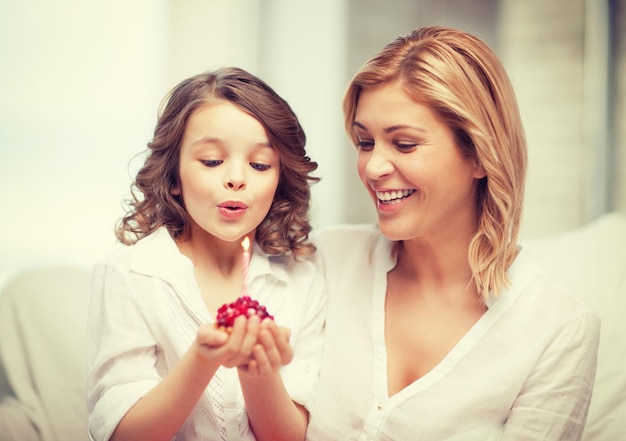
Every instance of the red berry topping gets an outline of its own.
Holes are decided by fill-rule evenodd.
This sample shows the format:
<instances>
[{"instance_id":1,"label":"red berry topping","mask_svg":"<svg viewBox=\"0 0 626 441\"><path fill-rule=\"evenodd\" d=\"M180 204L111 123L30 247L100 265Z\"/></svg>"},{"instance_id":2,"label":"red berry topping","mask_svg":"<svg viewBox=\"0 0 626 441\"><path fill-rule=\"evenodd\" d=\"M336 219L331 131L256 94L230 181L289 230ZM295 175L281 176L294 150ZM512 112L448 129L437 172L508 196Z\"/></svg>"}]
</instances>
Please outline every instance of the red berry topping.
<instances>
[{"instance_id":1,"label":"red berry topping","mask_svg":"<svg viewBox=\"0 0 626 441\"><path fill-rule=\"evenodd\" d=\"M232 327L236 318L242 315L249 318L255 315L259 316L262 320L265 318L269 318L273 320L273 316L268 313L265 306L259 304L258 300L251 299L249 295L245 295L240 297L232 303L222 305L218 310L216 320L216 327L229 331Z\"/></svg>"}]
</instances>

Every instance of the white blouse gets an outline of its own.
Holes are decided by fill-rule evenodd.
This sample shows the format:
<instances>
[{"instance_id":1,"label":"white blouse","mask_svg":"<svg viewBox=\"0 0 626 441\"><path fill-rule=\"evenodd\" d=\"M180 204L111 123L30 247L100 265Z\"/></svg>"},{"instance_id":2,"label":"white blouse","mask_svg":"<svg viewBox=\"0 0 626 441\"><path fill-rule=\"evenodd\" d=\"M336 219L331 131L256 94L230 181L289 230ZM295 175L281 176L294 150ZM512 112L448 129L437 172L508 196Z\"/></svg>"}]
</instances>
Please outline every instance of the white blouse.
<instances>
[{"instance_id":1,"label":"white blouse","mask_svg":"<svg viewBox=\"0 0 626 441\"><path fill-rule=\"evenodd\" d=\"M94 267L88 326L88 368L87 391L90 435L93 440L108 440L118 423L131 407L163 378L188 349L196 337L198 326L214 320L215 312L207 309L195 280L192 261L180 253L175 243L165 229L159 229L133 246L118 249ZM321 348L325 301L325 292L322 280L311 262L295 263L291 257L267 257L255 243L249 269L249 293L265 305L280 326L291 328L290 342L294 348L294 360L280 371L291 398L308 408L312 387L317 377ZM189 417L176 435L175 440L255 440L250 430L236 369L220 367Z\"/></svg>"},{"instance_id":2,"label":"white blouse","mask_svg":"<svg viewBox=\"0 0 626 441\"><path fill-rule=\"evenodd\" d=\"M319 235L317 240L319 265L324 274L328 292L328 310L324 354L307 436L308 441L347 440L408 440L445 441L533 440L540 441L580 439L585 422L595 376L599 331L599 318L593 311L562 289L552 284L524 251L519 254L509 271L511 285L496 299L488 303L489 309L435 368L393 396L387 391L387 361L384 331L387 272L395 266L391 242L380 235L374 226L344 226L331 228Z\"/></svg>"}]
</instances>

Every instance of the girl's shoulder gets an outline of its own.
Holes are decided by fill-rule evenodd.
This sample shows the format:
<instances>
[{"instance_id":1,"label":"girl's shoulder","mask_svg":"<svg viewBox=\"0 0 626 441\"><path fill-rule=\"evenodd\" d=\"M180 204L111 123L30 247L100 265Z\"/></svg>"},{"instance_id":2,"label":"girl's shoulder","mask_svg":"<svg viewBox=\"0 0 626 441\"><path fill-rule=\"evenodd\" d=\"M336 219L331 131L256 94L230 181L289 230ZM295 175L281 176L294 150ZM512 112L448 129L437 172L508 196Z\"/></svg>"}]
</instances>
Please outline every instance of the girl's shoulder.
<instances>
[{"instance_id":1,"label":"girl's shoulder","mask_svg":"<svg viewBox=\"0 0 626 441\"><path fill-rule=\"evenodd\" d=\"M380 237L380 232L376 224L341 224L323 228L313 233L311 237L314 244L319 248L328 248L326 247L336 248L349 247L349 248L369 246Z\"/></svg>"},{"instance_id":2,"label":"girl's shoulder","mask_svg":"<svg viewBox=\"0 0 626 441\"><path fill-rule=\"evenodd\" d=\"M321 229L312 239L317 248L315 260L318 267L324 267L326 273L337 271L339 273L349 267L364 268L371 268L375 261L384 264L391 258L392 243L382 235L376 224L345 224Z\"/></svg>"},{"instance_id":3,"label":"girl's shoulder","mask_svg":"<svg viewBox=\"0 0 626 441\"><path fill-rule=\"evenodd\" d=\"M134 270L144 273L158 273L164 269L176 267L180 258L180 254L174 242L165 229L158 229L149 235L144 237L132 245L125 245L118 243L107 253L100 258L96 264L98 266L111 268L121 272L126 272Z\"/></svg>"}]
</instances>

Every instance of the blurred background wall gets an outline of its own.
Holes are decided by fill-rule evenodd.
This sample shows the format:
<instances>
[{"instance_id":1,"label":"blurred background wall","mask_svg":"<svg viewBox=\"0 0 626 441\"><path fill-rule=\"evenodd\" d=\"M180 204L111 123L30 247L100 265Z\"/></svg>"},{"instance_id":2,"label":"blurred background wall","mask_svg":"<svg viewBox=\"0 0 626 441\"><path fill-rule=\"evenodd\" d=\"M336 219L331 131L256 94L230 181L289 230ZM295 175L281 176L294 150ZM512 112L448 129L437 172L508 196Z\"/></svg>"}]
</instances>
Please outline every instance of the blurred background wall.
<instances>
[{"instance_id":1,"label":"blurred background wall","mask_svg":"<svg viewBox=\"0 0 626 441\"><path fill-rule=\"evenodd\" d=\"M507 67L517 92L529 143L529 172L522 235L543 236L578 227L605 212L626 209L626 0L375 0L119 0L26 0L19 2L0 0L0 211L0 285L11 273L30 267L62 262L87 267L114 245L113 225L123 213L121 201L129 195L128 189L155 124L158 105L168 90L185 77L223 65L238 65L263 78L291 103L307 132L309 153L320 165L318 174L323 180L313 188L312 220L315 228L341 222L367 222L375 220L373 209L354 173L355 153L344 135L340 107L343 91L352 73L367 58L392 39L421 25L452 25L476 33L492 45Z\"/></svg>"}]
</instances>

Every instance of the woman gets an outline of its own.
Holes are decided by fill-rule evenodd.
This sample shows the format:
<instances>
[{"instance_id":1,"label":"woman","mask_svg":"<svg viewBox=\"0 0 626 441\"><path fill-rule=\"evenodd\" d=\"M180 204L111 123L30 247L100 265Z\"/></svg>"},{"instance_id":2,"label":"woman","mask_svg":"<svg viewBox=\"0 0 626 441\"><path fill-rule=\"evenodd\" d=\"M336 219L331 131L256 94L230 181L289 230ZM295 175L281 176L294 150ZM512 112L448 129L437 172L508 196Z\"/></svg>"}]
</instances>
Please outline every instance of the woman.
<instances>
[{"instance_id":1,"label":"woman","mask_svg":"<svg viewBox=\"0 0 626 441\"><path fill-rule=\"evenodd\" d=\"M329 229L318 236L318 263L327 281L328 303L324 358L308 433L308 440L350 439L403 440L575 440L581 438L594 380L600 323L596 314L561 288L554 285L517 244L526 170L526 143L513 89L503 67L490 48L476 37L454 29L433 27L417 30L390 43L359 70L350 83L344 99L345 127L358 152L357 171L377 210L378 226L342 226Z\"/></svg>"}]
</instances>

